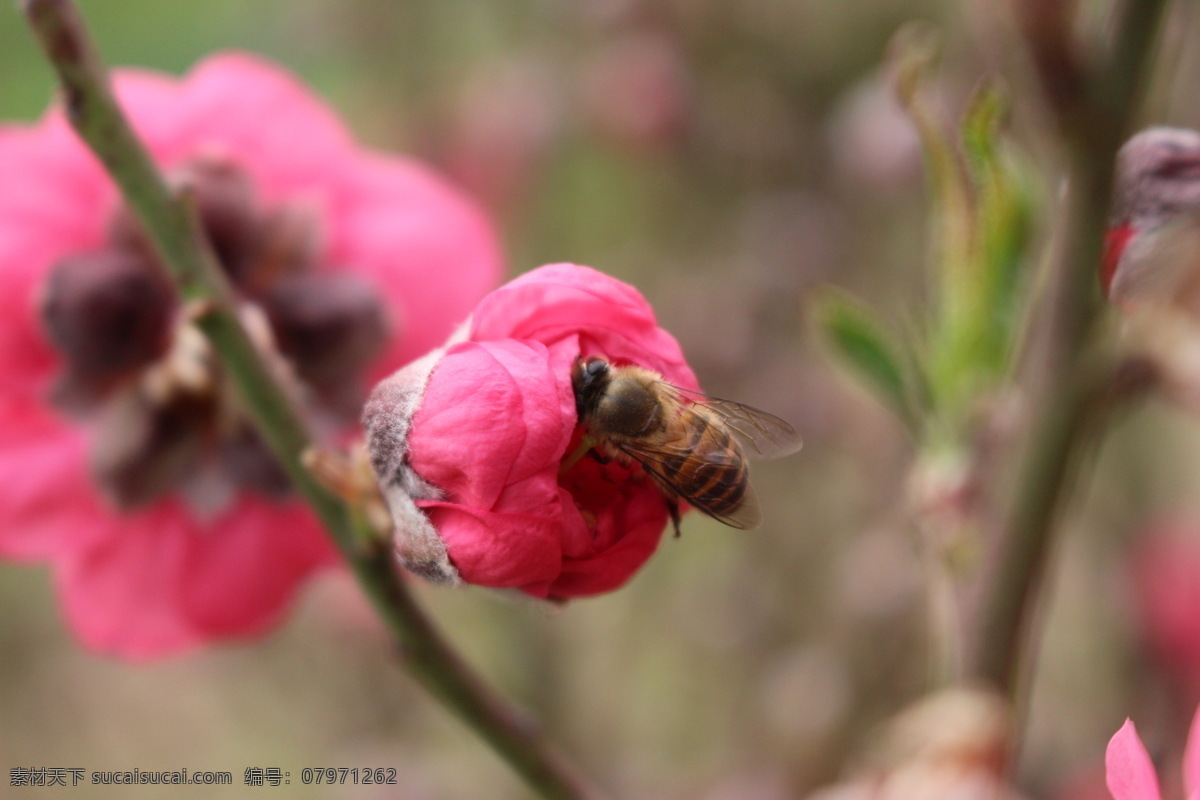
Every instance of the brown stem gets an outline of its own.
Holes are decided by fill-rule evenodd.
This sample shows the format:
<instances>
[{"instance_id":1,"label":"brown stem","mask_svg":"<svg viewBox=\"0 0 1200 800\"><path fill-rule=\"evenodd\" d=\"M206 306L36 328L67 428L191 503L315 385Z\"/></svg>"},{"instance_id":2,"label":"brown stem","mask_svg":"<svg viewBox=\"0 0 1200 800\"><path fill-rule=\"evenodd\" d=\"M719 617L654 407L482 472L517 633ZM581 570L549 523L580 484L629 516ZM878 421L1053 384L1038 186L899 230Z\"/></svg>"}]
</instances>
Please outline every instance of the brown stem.
<instances>
[{"instance_id":1,"label":"brown stem","mask_svg":"<svg viewBox=\"0 0 1200 800\"><path fill-rule=\"evenodd\" d=\"M1061 135L1063 152L1068 153L1071 200L1061 259L1055 265L1044 314L1036 318L1047 326L1042 355L1034 365L1040 382L1033 407L1040 410L1032 426L1032 442L1007 524L1008 533L983 609L981 634L974 658L975 674L1011 694L1015 693L1026 651L1032 644L1031 625L1046 564L1066 498L1079 473L1085 441L1096 432L1094 407L1098 397L1109 396L1104 384L1112 375L1085 356L1102 307L1095 279L1111 201L1113 168L1116 152L1133 125L1138 90L1146 75L1165 0L1130 0L1125 3L1112 51L1086 62L1073 52L1069 34L1071 15L1046 12L1045 3L1062 8L1061 0L1015 0L1017 14Z\"/></svg>"},{"instance_id":2,"label":"brown stem","mask_svg":"<svg viewBox=\"0 0 1200 800\"><path fill-rule=\"evenodd\" d=\"M486 741L543 797L558 800L593 800L600 797L555 750L533 722L500 698L470 670L422 611L392 563L388 546L360 531L362 514L325 489L303 465L303 455L313 442L302 417L277 382L240 323L235 297L200 228L187 196L174 196L131 128L109 88L105 69L71 0L22 0L21 6L45 54L58 74L70 123L103 164L144 227L168 272L195 310L197 323L213 344L255 422L301 494L315 510L366 593L391 630L409 672Z\"/></svg>"}]
</instances>

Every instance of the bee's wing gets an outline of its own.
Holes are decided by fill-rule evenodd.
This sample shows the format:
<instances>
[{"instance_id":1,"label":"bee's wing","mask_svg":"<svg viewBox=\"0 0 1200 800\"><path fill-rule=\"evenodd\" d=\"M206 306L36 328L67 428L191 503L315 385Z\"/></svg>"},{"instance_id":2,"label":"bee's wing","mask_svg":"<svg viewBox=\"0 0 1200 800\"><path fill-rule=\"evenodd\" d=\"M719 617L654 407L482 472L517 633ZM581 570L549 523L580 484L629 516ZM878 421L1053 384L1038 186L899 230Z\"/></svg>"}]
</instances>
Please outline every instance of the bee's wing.
<instances>
[{"instance_id":1,"label":"bee's wing","mask_svg":"<svg viewBox=\"0 0 1200 800\"><path fill-rule=\"evenodd\" d=\"M621 442L618 448L641 464L646 471L665 493L683 500L696 509L729 526L740 529L758 528L762 521L757 495L748 481L735 485L724 463L704 460L701 454L680 444L635 442ZM739 504L731 511L716 510L711 499L692 494L673 477L678 471L666 465L677 463L680 459L704 461L693 474L711 477L707 482L711 498L725 497L738 488L742 493ZM687 415L696 413L685 405L678 412Z\"/></svg>"},{"instance_id":2,"label":"bee's wing","mask_svg":"<svg viewBox=\"0 0 1200 800\"><path fill-rule=\"evenodd\" d=\"M801 449L803 442L799 433L787 422L773 415L753 407L668 384L663 384L682 399L682 405L693 404L702 406L741 444L747 457L754 459L770 459L789 455Z\"/></svg>"}]
</instances>

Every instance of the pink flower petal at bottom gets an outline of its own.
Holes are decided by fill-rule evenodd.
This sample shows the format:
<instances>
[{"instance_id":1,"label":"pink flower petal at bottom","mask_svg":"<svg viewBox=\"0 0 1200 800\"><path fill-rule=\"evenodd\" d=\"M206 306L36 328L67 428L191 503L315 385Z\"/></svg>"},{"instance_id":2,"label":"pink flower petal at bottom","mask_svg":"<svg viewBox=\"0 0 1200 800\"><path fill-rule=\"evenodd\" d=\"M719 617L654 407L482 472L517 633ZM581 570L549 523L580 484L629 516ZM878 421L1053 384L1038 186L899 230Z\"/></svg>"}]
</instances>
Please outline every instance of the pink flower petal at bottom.
<instances>
[{"instance_id":1,"label":"pink flower petal at bottom","mask_svg":"<svg viewBox=\"0 0 1200 800\"><path fill-rule=\"evenodd\" d=\"M316 570L341 564L337 552L312 512L300 501L276 502L247 493L221 517L188 533L187 551L177 578L180 611L196 626L202 628L210 639L257 634L276 624L291 600Z\"/></svg>"},{"instance_id":2,"label":"pink flower petal at bottom","mask_svg":"<svg viewBox=\"0 0 1200 800\"><path fill-rule=\"evenodd\" d=\"M105 520L108 527L105 538L59 562L56 573L68 620L79 639L91 649L137 661L151 660L203 645L217 638L246 637L261 633L277 622L306 576L319 566L335 562L335 554L308 511L301 505L282 506L246 495L217 519L201 526L177 501L165 501L141 513Z\"/></svg>"},{"instance_id":3,"label":"pink flower petal at bottom","mask_svg":"<svg viewBox=\"0 0 1200 800\"><path fill-rule=\"evenodd\" d=\"M1184 786L1187 800L1200 800L1200 708L1198 708L1191 724L1186 746L1183 765Z\"/></svg>"},{"instance_id":4,"label":"pink flower petal at bottom","mask_svg":"<svg viewBox=\"0 0 1200 800\"><path fill-rule=\"evenodd\" d=\"M187 520L173 504L164 503L135 516L105 518L106 534L102 542L57 560L54 564L56 583L68 624L79 641L92 652L120 656L127 660L144 662L201 645L209 638L181 615L173 599L178 590L176 583L180 561L186 557Z\"/></svg>"},{"instance_id":5,"label":"pink flower petal at bottom","mask_svg":"<svg viewBox=\"0 0 1200 800\"><path fill-rule=\"evenodd\" d=\"M1114 800L1162 800L1158 779L1153 765L1132 721L1127 719L1124 725L1110 740L1106 753L1106 763L1107 785Z\"/></svg>"},{"instance_id":6,"label":"pink flower petal at bottom","mask_svg":"<svg viewBox=\"0 0 1200 800\"><path fill-rule=\"evenodd\" d=\"M87 469L86 442L81 433L67 428L44 409L13 403L0 403L0 484L3 488L4 502L0 504L0 557L23 561L43 560L74 549L105 534L105 520L111 516L94 487Z\"/></svg>"}]
</instances>

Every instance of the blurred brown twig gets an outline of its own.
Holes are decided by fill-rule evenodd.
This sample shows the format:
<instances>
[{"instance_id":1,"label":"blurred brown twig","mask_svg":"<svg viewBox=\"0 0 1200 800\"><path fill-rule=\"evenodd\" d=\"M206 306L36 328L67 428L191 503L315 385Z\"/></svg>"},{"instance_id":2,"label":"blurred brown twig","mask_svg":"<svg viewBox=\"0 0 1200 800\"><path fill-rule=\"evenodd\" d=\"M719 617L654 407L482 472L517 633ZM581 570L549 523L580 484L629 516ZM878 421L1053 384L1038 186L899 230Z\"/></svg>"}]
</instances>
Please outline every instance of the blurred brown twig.
<instances>
[{"instance_id":1,"label":"blurred brown twig","mask_svg":"<svg viewBox=\"0 0 1200 800\"><path fill-rule=\"evenodd\" d=\"M1093 352L1093 333L1102 308L1096 276L1111 203L1114 156L1134 124L1141 89L1148 71L1165 0L1132 0L1122 5L1111 47L1080 50L1072 37L1074 3L1014 0L1015 12L1060 138L1061 153L1068 164L1068 215L1061 228L1061 256L1052 264L1043 302L1032 322L1040 327L1040 338L1024 378L1032 390L1028 402L1036 414L1031 427L1031 443L1020 471L1017 493L1005 525L1007 536L982 609L981 634L974 654L973 673L1012 695L1021 689L1022 668L1032 644L1031 622L1036 612L1042 578L1069 491L1078 477L1088 439L1096 432L1097 409L1114 398L1113 383L1121 385L1127 368Z\"/></svg>"}]
</instances>

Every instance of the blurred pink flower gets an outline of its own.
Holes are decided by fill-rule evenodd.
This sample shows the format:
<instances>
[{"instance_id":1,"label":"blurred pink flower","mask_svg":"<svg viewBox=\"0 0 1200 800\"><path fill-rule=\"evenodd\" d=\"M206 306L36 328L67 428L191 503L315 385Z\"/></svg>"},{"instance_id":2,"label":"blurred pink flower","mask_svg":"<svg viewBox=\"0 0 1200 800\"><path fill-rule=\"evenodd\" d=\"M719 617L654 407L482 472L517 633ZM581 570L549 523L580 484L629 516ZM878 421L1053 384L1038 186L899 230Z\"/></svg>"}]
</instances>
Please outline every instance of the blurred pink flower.
<instances>
[{"instance_id":1,"label":"blurred pink flower","mask_svg":"<svg viewBox=\"0 0 1200 800\"><path fill-rule=\"evenodd\" d=\"M1133 579L1141 632L1150 651L1178 682L1178 690L1189 695L1189 700L1200 700L1200 525L1180 518L1163 518L1152 523L1138 534L1136 555L1133 565Z\"/></svg>"},{"instance_id":2,"label":"blurred pink flower","mask_svg":"<svg viewBox=\"0 0 1200 800\"><path fill-rule=\"evenodd\" d=\"M446 129L439 131L435 142L446 170L498 215L510 215L520 209L538 182L542 167L564 123L564 100L559 71L546 59L527 54L523 57L484 65L465 83Z\"/></svg>"},{"instance_id":3,"label":"blurred pink flower","mask_svg":"<svg viewBox=\"0 0 1200 800\"><path fill-rule=\"evenodd\" d=\"M1200 411L1200 197L1200 131L1158 126L1146 129L1131 137L1118 152L1114 182L1114 201L1100 266L1102 285L1110 301L1123 311L1122 337L1137 359L1152 363L1155 387L1182 408Z\"/></svg>"},{"instance_id":4,"label":"blurred pink flower","mask_svg":"<svg viewBox=\"0 0 1200 800\"><path fill-rule=\"evenodd\" d=\"M572 368L579 355L602 355L617 364L638 364L662 374L670 382L691 390L698 387L675 339L658 326L651 307L634 288L588 267L562 264L540 267L484 297L465 328L421 369L402 371L378 386L364 413L373 460L395 517L398 508L387 490L389 482L405 480L402 470L409 464L418 482L433 489L416 503L432 523L429 546L416 547L413 540L426 525L422 518L399 522L398 556L403 563L423 574L493 587L516 587L534 596L561 599L609 591L626 582L654 551L669 517L664 495L639 467L582 458L563 473L562 464L581 439L571 379ZM431 570L427 552L448 555L449 564ZM397 445L392 433L410 427L406 445Z\"/></svg>"},{"instance_id":5,"label":"blurred pink flower","mask_svg":"<svg viewBox=\"0 0 1200 800\"><path fill-rule=\"evenodd\" d=\"M642 30L622 34L602 44L591 56L583 71L580 92L585 101L588 115L598 131L616 143L637 148L653 149L677 144L692 123L693 105L693 89L686 61L679 45L668 36Z\"/></svg>"},{"instance_id":6,"label":"blurred pink flower","mask_svg":"<svg viewBox=\"0 0 1200 800\"><path fill-rule=\"evenodd\" d=\"M54 108L35 126L0 126L0 275L0 478L0 556L52 563L69 624L87 647L137 660L167 655L215 639L260 633L276 622L303 579L336 559L311 512L291 497L285 477L232 398L226 378L154 263L154 256L105 173ZM248 54L223 54L206 59L182 80L144 71L117 70L113 85L134 126L170 179L194 186L202 223L238 294L249 330L286 376L315 424L331 436L348 431L365 385L438 344L499 278L498 244L489 223L470 202L419 163L359 148L330 110L283 70Z\"/></svg>"},{"instance_id":7,"label":"blurred pink flower","mask_svg":"<svg viewBox=\"0 0 1200 800\"><path fill-rule=\"evenodd\" d=\"M1132 721L1127 719L1121 729L1112 737L1107 748L1106 759L1107 784L1114 800L1162 800L1158 779L1153 765ZM1200 800L1200 709L1192 721L1186 746L1183 764L1183 784L1186 800Z\"/></svg>"}]
</instances>

